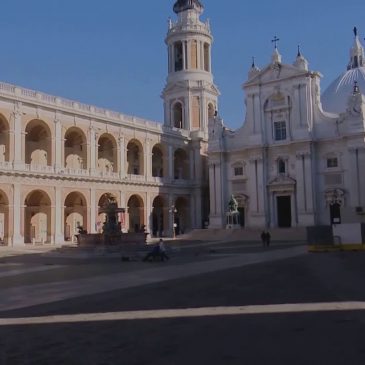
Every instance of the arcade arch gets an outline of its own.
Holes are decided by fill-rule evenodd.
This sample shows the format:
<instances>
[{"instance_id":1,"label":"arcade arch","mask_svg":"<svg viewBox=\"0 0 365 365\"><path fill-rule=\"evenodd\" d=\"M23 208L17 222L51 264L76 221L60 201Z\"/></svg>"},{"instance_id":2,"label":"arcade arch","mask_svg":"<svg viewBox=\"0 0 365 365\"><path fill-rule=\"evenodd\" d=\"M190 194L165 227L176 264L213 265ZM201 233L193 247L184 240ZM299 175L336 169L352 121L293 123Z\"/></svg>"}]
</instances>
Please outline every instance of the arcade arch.
<instances>
[{"instance_id":1,"label":"arcade arch","mask_svg":"<svg viewBox=\"0 0 365 365\"><path fill-rule=\"evenodd\" d=\"M68 194L65 200L64 219L64 225L65 223L64 232L64 237L65 241L77 242L76 235L79 233L78 228L81 227L86 229L87 221L87 203L85 198L83 194L79 192L73 192Z\"/></svg>"},{"instance_id":2,"label":"arcade arch","mask_svg":"<svg viewBox=\"0 0 365 365\"><path fill-rule=\"evenodd\" d=\"M183 234L190 230L191 229L190 208L190 202L188 198L184 197L178 197L175 202L174 222L175 226L175 234L178 235Z\"/></svg>"},{"instance_id":3,"label":"arcade arch","mask_svg":"<svg viewBox=\"0 0 365 365\"><path fill-rule=\"evenodd\" d=\"M50 129L46 123L41 120L36 119L29 122L26 127L25 132L25 163L31 165L48 166L52 166L52 138Z\"/></svg>"},{"instance_id":4,"label":"arcade arch","mask_svg":"<svg viewBox=\"0 0 365 365\"><path fill-rule=\"evenodd\" d=\"M155 177L164 177L164 173L166 169L164 165L164 154L162 145L158 144L153 147L152 152L152 176Z\"/></svg>"},{"instance_id":5,"label":"arcade arch","mask_svg":"<svg viewBox=\"0 0 365 365\"><path fill-rule=\"evenodd\" d=\"M98 202L98 213L96 225L96 229L98 233L102 233L104 223L106 220L106 214L104 213L99 213L100 209L105 207L108 205L110 198L112 198L116 201L117 201L117 197L114 194L110 193L104 193L100 198Z\"/></svg>"},{"instance_id":6,"label":"arcade arch","mask_svg":"<svg viewBox=\"0 0 365 365\"><path fill-rule=\"evenodd\" d=\"M153 207L152 214L152 236L155 237L162 237L166 226L167 228L168 226L168 218L166 212L167 208L164 200L162 196L158 196L153 200L153 204L152 207Z\"/></svg>"},{"instance_id":7,"label":"arcade arch","mask_svg":"<svg viewBox=\"0 0 365 365\"><path fill-rule=\"evenodd\" d=\"M1 190L0 191L0 243L3 244L8 244L9 234L9 203L7 195Z\"/></svg>"},{"instance_id":8,"label":"arcade arch","mask_svg":"<svg viewBox=\"0 0 365 365\"><path fill-rule=\"evenodd\" d=\"M138 195L132 195L129 199L127 204L128 208L129 224L129 231L132 232L138 232L142 230L143 226L145 226L144 211L144 203L142 198Z\"/></svg>"},{"instance_id":9,"label":"arcade arch","mask_svg":"<svg viewBox=\"0 0 365 365\"><path fill-rule=\"evenodd\" d=\"M98 142L98 159L97 163L99 171L108 172L117 172L117 144L115 138L111 135L107 133L101 135Z\"/></svg>"},{"instance_id":10,"label":"arcade arch","mask_svg":"<svg viewBox=\"0 0 365 365\"><path fill-rule=\"evenodd\" d=\"M9 154L10 150L9 141L9 125L6 119L1 114L0 116L0 163L2 162L9 161Z\"/></svg>"},{"instance_id":11,"label":"arcade arch","mask_svg":"<svg viewBox=\"0 0 365 365\"><path fill-rule=\"evenodd\" d=\"M51 243L51 200L46 192L39 190L34 190L27 195L24 205L25 206L24 215L24 243Z\"/></svg>"},{"instance_id":12,"label":"arcade arch","mask_svg":"<svg viewBox=\"0 0 365 365\"><path fill-rule=\"evenodd\" d=\"M142 144L138 141L134 139L128 143L127 148L127 164L128 166L127 173L131 175L144 175L144 170L143 149Z\"/></svg>"},{"instance_id":13,"label":"arcade arch","mask_svg":"<svg viewBox=\"0 0 365 365\"><path fill-rule=\"evenodd\" d=\"M65 136L65 149L64 147L65 155L65 167L72 169L87 169L87 144L86 137L84 133L80 128L76 127L71 127L66 131Z\"/></svg>"}]
</instances>

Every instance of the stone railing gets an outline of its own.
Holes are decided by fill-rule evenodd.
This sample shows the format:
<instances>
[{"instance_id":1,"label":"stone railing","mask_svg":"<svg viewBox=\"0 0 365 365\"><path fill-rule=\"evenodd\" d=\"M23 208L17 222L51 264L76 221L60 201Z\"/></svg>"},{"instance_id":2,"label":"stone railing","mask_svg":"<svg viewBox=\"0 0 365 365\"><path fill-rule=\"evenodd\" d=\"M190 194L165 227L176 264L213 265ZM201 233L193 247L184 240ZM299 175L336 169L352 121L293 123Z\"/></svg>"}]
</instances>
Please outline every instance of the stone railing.
<instances>
[{"instance_id":1,"label":"stone railing","mask_svg":"<svg viewBox=\"0 0 365 365\"><path fill-rule=\"evenodd\" d=\"M1 163L0 161L0 169L3 170L12 170L13 168L13 163L11 162L6 161L2 161Z\"/></svg>"},{"instance_id":2,"label":"stone railing","mask_svg":"<svg viewBox=\"0 0 365 365\"><path fill-rule=\"evenodd\" d=\"M76 114L82 114L91 117L109 120L118 124L122 123L133 127L145 130L149 130L154 132L161 133L163 128L162 124L157 122L123 114L121 113L94 106L63 98L28 89L5 83L0 83L0 94L31 102L38 104L44 104L57 110L60 109L66 109L67 111L71 111Z\"/></svg>"},{"instance_id":3,"label":"stone railing","mask_svg":"<svg viewBox=\"0 0 365 365\"><path fill-rule=\"evenodd\" d=\"M188 24L183 23L179 21L174 22L170 21L168 27L168 35L183 31L190 31L201 32L210 34L211 33L210 22L208 19L205 23L199 21L198 23L192 22Z\"/></svg>"},{"instance_id":4,"label":"stone railing","mask_svg":"<svg viewBox=\"0 0 365 365\"><path fill-rule=\"evenodd\" d=\"M163 185L164 184L172 184L179 187L186 187L191 186L194 182L193 180L183 179L172 179L168 177L158 177L141 175L127 174L121 179L120 172L102 171L97 170L91 171L87 169L75 168L56 168L53 166L30 164L23 164L25 163L17 164L14 168L14 163L5 161L0 163L0 171L8 171L32 173L38 173L61 176L71 176L83 178L92 178L94 177L113 180L119 180L124 182L137 183L146 183Z\"/></svg>"}]
</instances>

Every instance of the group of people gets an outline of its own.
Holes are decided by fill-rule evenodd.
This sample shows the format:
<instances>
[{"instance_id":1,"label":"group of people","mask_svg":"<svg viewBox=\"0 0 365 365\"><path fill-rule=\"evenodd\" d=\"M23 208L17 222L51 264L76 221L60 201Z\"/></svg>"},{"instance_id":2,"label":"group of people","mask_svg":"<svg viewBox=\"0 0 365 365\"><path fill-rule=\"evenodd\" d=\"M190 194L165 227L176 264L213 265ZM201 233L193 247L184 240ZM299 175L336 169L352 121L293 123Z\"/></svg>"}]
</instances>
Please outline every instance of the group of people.
<instances>
[{"instance_id":1,"label":"group of people","mask_svg":"<svg viewBox=\"0 0 365 365\"><path fill-rule=\"evenodd\" d=\"M143 261L153 261L157 259L160 259L160 261L170 260L167 254L166 253L166 249L164 244L163 239L160 239L158 244L155 245L150 252L149 251L145 257L144 257Z\"/></svg>"},{"instance_id":2,"label":"group of people","mask_svg":"<svg viewBox=\"0 0 365 365\"><path fill-rule=\"evenodd\" d=\"M268 247L270 246L271 236L269 232L264 230L261 234L261 237L262 243L264 247Z\"/></svg>"}]
</instances>

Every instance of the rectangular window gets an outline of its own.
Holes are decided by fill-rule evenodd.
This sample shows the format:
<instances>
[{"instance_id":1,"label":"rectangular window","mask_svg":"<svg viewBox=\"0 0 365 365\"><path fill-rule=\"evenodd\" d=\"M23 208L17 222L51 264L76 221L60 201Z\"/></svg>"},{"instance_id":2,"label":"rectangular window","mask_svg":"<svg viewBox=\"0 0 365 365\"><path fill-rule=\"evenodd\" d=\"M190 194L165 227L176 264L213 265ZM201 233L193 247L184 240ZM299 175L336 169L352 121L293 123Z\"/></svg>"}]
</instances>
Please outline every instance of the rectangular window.
<instances>
[{"instance_id":1,"label":"rectangular window","mask_svg":"<svg viewBox=\"0 0 365 365\"><path fill-rule=\"evenodd\" d=\"M234 175L237 176L243 176L243 167L235 167L234 170Z\"/></svg>"},{"instance_id":2,"label":"rectangular window","mask_svg":"<svg viewBox=\"0 0 365 365\"><path fill-rule=\"evenodd\" d=\"M286 140L286 123L285 121L281 121L279 122L275 122L274 125L274 139L277 141Z\"/></svg>"},{"instance_id":3,"label":"rectangular window","mask_svg":"<svg viewBox=\"0 0 365 365\"><path fill-rule=\"evenodd\" d=\"M338 167L338 160L335 156L334 158L328 158L327 161L327 168L334 168Z\"/></svg>"}]
</instances>

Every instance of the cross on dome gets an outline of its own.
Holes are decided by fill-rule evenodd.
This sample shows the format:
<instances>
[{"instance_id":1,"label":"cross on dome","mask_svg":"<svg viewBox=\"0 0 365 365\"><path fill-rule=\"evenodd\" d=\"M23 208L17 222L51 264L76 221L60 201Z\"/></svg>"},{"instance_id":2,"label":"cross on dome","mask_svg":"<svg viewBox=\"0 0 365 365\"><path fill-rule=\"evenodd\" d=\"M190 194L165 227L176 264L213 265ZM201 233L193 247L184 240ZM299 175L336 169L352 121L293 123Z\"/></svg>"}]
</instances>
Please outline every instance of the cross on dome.
<instances>
[{"instance_id":1,"label":"cross on dome","mask_svg":"<svg viewBox=\"0 0 365 365\"><path fill-rule=\"evenodd\" d=\"M273 40L270 42L274 43L275 49L277 49L277 43L281 40L275 35Z\"/></svg>"}]
</instances>

